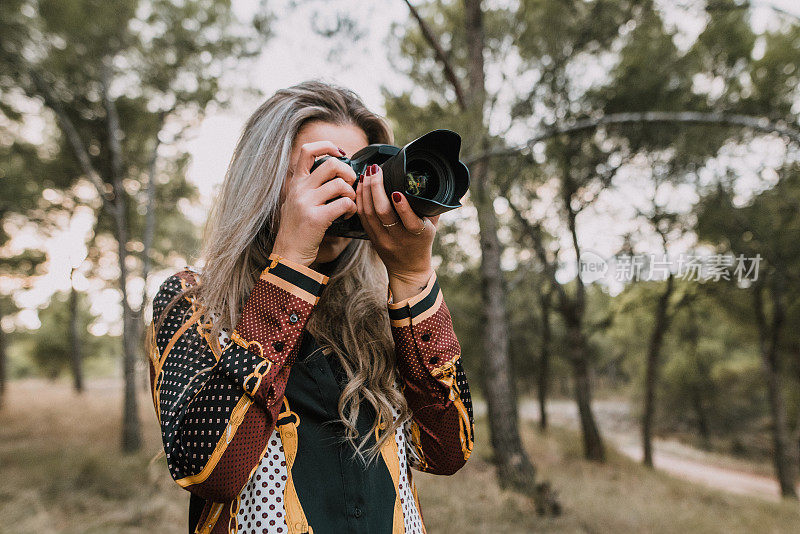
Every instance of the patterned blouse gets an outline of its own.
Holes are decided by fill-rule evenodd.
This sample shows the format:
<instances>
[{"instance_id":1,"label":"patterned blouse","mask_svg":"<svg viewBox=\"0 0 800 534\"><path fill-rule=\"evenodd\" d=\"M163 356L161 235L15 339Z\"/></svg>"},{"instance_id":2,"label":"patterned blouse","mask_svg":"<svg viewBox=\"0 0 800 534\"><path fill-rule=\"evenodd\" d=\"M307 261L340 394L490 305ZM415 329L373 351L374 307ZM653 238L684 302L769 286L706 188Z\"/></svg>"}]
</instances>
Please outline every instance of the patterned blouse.
<instances>
[{"instance_id":1,"label":"patterned blouse","mask_svg":"<svg viewBox=\"0 0 800 534\"><path fill-rule=\"evenodd\" d=\"M305 325L328 280L327 275L273 254L245 302L240 320L232 333L222 332L218 348L210 339L211 324L200 324L201 306L192 296L182 298L172 307L158 332L152 332L156 341L150 360L152 393L169 470L178 484L192 493L192 505L203 503L193 533L366 534L426 533L411 468L437 474L453 474L467 461L473 448L473 419L470 393L460 356L460 348L435 273L419 295L394 303L390 294L387 304L396 353L399 384L413 417L384 444L375 462L367 465L352 455L352 445L342 438L344 426L338 422L338 400L345 376L336 356L322 347L305 330ZM167 304L183 289L198 282L201 274L187 266L164 281L154 300L152 329ZM357 427L362 436L369 431L376 414L369 402L361 401ZM375 443L378 428L366 446Z\"/></svg>"}]
</instances>

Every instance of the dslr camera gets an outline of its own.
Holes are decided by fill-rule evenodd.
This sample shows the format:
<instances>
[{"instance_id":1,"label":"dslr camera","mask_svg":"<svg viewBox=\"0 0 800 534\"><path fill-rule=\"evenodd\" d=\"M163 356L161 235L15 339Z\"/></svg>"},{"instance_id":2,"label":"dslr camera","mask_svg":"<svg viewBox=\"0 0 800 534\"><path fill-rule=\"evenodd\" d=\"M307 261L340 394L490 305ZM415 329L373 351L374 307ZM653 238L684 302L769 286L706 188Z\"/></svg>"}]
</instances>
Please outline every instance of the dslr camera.
<instances>
[{"instance_id":1,"label":"dslr camera","mask_svg":"<svg viewBox=\"0 0 800 534\"><path fill-rule=\"evenodd\" d=\"M457 133L446 129L436 129L401 147L385 144L372 144L358 151L350 157L336 157L350 166L359 177L369 165L376 164L382 168L385 192L389 198L395 190L404 193L413 211L420 217L434 216L462 206L460 200L469 188L469 172L465 164L459 160L461 138ZM369 239L357 215L346 219L340 217L333 222L325 233L331 235L363 239ZM315 161L311 168L311 172L328 158L333 156L325 156ZM357 180L352 187L357 187Z\"/></svg>"}]
</instances>

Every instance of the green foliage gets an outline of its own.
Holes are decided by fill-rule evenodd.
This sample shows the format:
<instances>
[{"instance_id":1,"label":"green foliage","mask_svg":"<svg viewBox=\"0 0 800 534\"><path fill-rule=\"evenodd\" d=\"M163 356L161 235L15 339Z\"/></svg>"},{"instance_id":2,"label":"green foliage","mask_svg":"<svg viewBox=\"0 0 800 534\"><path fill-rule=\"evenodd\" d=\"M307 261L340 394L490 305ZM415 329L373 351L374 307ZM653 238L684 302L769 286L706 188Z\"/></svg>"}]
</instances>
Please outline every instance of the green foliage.
<instances>
[{"instance_id":1,"label":"green foliage","mask_svg":"<svg viewBox=\"0 0 800 534\"><path fill-rule=\"evenodd\" d=\"M639 111L667 111L704 110L703 99L692 91L693 77L697 72L694 61L682 53L674 43L675 35L666 30L657 11L643 10L641 16L633 21L633 29L623 37L625 44L620 53L620 58L612 72L608 83L589 92L588 98L599 108L608 113ZM620 135L629 145L632 152L664 149L671 146L678 155L685 153L692 154L698 151L696 143L707 135L706 128L676 124L628 124L611 127L614 134ZM714 152L724 138L717 136L712 142L703 144L706 148L701 157Z\"/></svg>"},{"instance_id":2,"label":"green foliage","mask_svg":"<svg viewBox=\"0 0 800 534\"><path fill-rule=\"evenodd\" d=\"M153 270L173 264L177 255L187 259L198 251L199 231L178 207L197 200L197 189L185 179L190 157L177 144L186 129L196 124L210 106L224 105L242 88L221 86L222 73L234 71L261 51L272 16L261 1L252 23L237 20L229 0L125 0L113 3L94 0L14 0L0 4L0 167L4 193L0 199L0 224L14 217L38 222L44 236L62 216L72 214L78 205L90 206L96 212L96 223L89 240L89 262L117 253L115 240L121 230L112 215L117 203L109 195L117 178L123 184L125 201L124 229L127 234L128 267L134 277L148 258ZM65 327L59 309L42 311L42 335L32 347L35 360L51 375L59 373L66 358L64 336L50 330ZM143 255L149 183L155 183L155 235L147 259ZM43 118L42 140L36 146L23 134L30 114ZM102 202L76 194L76 184L89 178ZM8 273L21 279L30 275L31 266L19 261ZM46 202L41 195L46 188L53 189L64 202ZM118 116L118 129L113 128L113 115ZM168 150L158 151L161 145L171 145ZM1 234L0 246L9 236Z\"/></svg>"},{"instance_id":3,"label":"green foliage","mask_svg":"<svg viewBox=\"0 0 800 534\"><path fill-rule=\"evenodd\" d=\"M741 86L737 84L736 75L746 70L751 59L756 37L749 23L749 12L745 9L723 9L716 10L694 44L693 51L696 56L700 69L712 76L722 76L726 82L726 90L730 96L733 91L740 90ZM729 6L736 6L735 2L728 1Z\"/></svg>"},{"instance_id":4,"label":"green foliage","mask_svg":"<svg viewBox=\"0 0 800 534\"><path fill-rule=\"evenodd\" d=\"M49 305L40 312L41 327L34 331L19 335L19 343L27 348L26 352L29 356L37 374L54 379L69 371L71 365L72 347L70 333L70 323L69 294L63 292L54 294ZM89 368L96 367L104 361L108 362L116 360L119 350L113 338L107 336L99 337L89 334L88 327L96 318L90 313L88 301L83 295L78 294L78 315L77 319L79 342ZM24 362L21 367L16 373L24 372Z\"/></svg>"},{"instance_id":5,"label":"green foliage","mask_svg":"<svg viewBox=\"0 0 800 534\"><path fill-rule=\"evenodd\" d=\"M786 164L778 173L778 184L760 193L745 205L741 205L731 188L733 184L721 182L705 195L698 206L697 230L701 238L715 244L722 250L750 257L760 256L766 260L763 268L767 275L776 272L784 276L795 273L800 266L800 244L796 238L800 229L800 164Z\"/></svg>"},{"instance_id":6,"label":"green foliage","mask_svg":"<svg viewBox=\"0 0 800 534\"><path fill-rule=\"evenodd\" d=\"M728 184L720 183L701 200L698 211L697 231L702 239L715 245L720 251L751 258L760 256L758 279L744 288L737 288L734 280L719 287L713 295L720 307L733 317L743 332L747 332L751 339L753 353L760 354L760 349L756 344L759 338L755 292L759 291L764 302L765 321L768 329L778 308L783 308L785 316L777 334L777 370L785 374L788 411L796 421L800 365L796 356L800 353L800 331L793 327L800 316L800 280L797 275L800 270L800 246L796 238L800 229L800 166L795 163L778 169L778 184L758 194L745 203L738 202Z\"/></svg>"},{"instance_id":7,"label":"green foliage","mask_svg":"<svg viewBox=\"0 0 800 534\"><path fill-rule=\"evenodd\" d=\"M753 321L730 312L736 302L739 307L747 309L749 298L745 291L712 282L698 289L693 282L678 280L671 305L684 301L677 309L671 327L666 336L662 353L661 377L657 387L658 402L657 421L660 432L676 431L697 435L706 433L728 440L739 440L739 436L748 433L758 435L763 431L762 422L766 407ZM615 318L607 334L607 345L624 354L624 366L632 384L631 393L634 400L641 401L647 346L653 325L654 308L665 282L648 282L631 285L610 303ZM721 305L718 293L726 292L725 305ZM685 300L685 292L691 292L691 299Z\"/></svg>"},{"instance_id":8,"label":"green foliage","mask_svg":"<svg viewBox=\"0 0 800 534\"><path fill-rule=\"evenodd\" d=\"M752 68L748 73L752 86L748 95L743 95L742 105L752 113L779 119L798 115L794 106L799 93L800 81L800 27L795 26L784 32L769 33L763 36L765 47L764 56L753 62Z\"/></svg>"},{"instance_id":9,"label":"green foliage","mask_svg":"<svg viewBox=\"0 0 800 534\"><path fill-rule=\"evenodd\" d=\"M652 3L648 1L608 0L585 1L575 2L571 1L523 0L519 4L514 15L520 26L512 28L516 32L514 41L523 57L535 61L541 67L553 75L564 68L564 64L574 60L582 53L594 54L609 48L617 37L621 27L627 23L636 11L647 12L652 9Z\"/></svg>"},{"instance_id":10,"label":"green foliage","mask_svg":"<svg viewBox=\"0 0 800 534\"><path fill-rule=\"evenodd\" d=\"M716 111L757 114L793 122L792 104L796 101L797 29L792 27L758 37L750 24L748 8L714 10L694 44L679 48L674 30L668 30L657 7L651 1L599 0L583 2L523 0L511 10L498 6L484 6L487 49L484 60L510 82L516 74L531 82L512 86L521 92L504 94L503 99L511 102L509 119L532 129L608 113L639 111ZM585 210L601 190L614 187L615 168L637 157L651 163L655 184L694 184L698 170L727 143L749 140L750 133L722 124L640 124L619 125L556 137L545 141L543 155L492 159L490 172L498 193L525 209L543 203L539 191L558 188L547 207L548 217L558 216L562 235L544 236L544 245L556 268L567 266L559 254L567 245L571 223L580 239ZM663 428L687 428L698 425L693 402L707 403L713 430L735 433L736 429L756 429L764 408L762 386L759 381L757 347L749 299L738 289L721 302L719 294L705 287L701 297L692 296L697 288L679 281L670 305L686 300L664 342L663 382L658 393L665 406L676 407L659 416ZM627 383L636 399L640 395L646 352L662 282L633 284L613 299L594 285L587 288L585 324L598 378L609 378L609 384ZM466 153L487 148L474 144L483 138L495 147L509 144L502 134L494 137L468 127L475 122L459 109L450 86L431 47L415 23L396 31L400 60L396 65L414 83L414 91L398 94L385 90L386 110L399 139L406 140L438 126L464 131ZM541 296L544 274L525 232L510 215L499 216L506 257L515 257L530 273L509 272L508 306L514 371L526 390L534 383L541 346ZM467 361L479 361L480 340L479 275L472 227L445 226L440 230L443 282ZM468 61L463 22L463 6L459 3L427 2L417 7L444 48L451 66L465 83ZM717 220L751 219L769 235L794 227L784 214L791 210L762 205L733 218L731 201L718 210ZM654 204L653 221L673 240L677 226L686 235L695 230L693 214L664 212L664 205ZM552 316L556 378L566 371L564 357L568 350L558 312ZM581 73L594 64L611 65L608 75L589 85ZM697 227L705 241L724 240L738 232L731 224L705 238L702 218ZM795 245L787 243L797 233L788 231L779 247L792 257L800 257ZM513 73L500 62L517 53L520 57ZM774 195L787 203L793 196L778 189ZM563 286L568 295L576 295L574 281ZM764 56L755 56L758 41L764 43ZM725 319L718 321L714 314L718 305Z\"/></svg>"},{"instance_id":11,"label":"green foliage","mask_svg":"<svg viewBox=\"0 0 800 534\"><path fill-rule=\"evenodd\" d=\"M18 106L24 97L41 100L54 113L60 127L49 131L57 148L56 152L35 154L19 166L27 174L13 174L20 181L28 180L37 164L45 165L54 179L49 186L66 190L84 175L76 160L75 150L60 121L67 119L74 125L92 164L109 188L113 173L107 106L103 96L106 85L120 119L122 173L128 181L128 218L132 240L141 239L146 191L151 162L158 144L176 140L163 129L169 118L174 125L190 124L212 103L224 104L232 94L220 85L220 73L257 54L266 34L264 23L271 17L263 11L257 15L258 29L236 21L228 0L196 0L178 3L163 0L111 2L92 0L24 0L3 5L0 32L7 36L0 48L0 68L14 76L0 76L0 89L7 118L19 118ZM175 207L180 199L195 200L197 191L185 179L188 155L179 153L157 162L156 178L158 182L156 217L159 223L154 260L163 262L167 251L195 252L197 242L196 231ZM100 211L96 234L110 233L113 223L109 213Z\"/></svg>"}]
</instances>

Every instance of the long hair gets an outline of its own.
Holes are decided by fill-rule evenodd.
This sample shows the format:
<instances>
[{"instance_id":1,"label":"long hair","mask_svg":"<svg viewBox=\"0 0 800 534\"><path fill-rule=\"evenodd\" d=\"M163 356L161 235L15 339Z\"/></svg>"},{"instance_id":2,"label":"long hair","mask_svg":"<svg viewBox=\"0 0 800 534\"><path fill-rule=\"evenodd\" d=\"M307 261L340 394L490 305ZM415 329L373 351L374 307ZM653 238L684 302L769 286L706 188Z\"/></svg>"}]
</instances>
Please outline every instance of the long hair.
<instances>
[{"instance_id":1,"label":"long hair","mask_svg":"<svg viewBox=\"0 0 800 534\"><path fill-rule=\"evenodd\" d=\"M353 125L363 130L369 143L393 143L392 131L384 119L367 109L359 97L349 89L314 79L278 91L255 111L244 127L227 170L221 190L215 201L205 228L201 258L204 265L200 282L175 297L156 320L158 330L172 305L188 294L195 294L203 309L202 324L211 326L209 338L218 354L221 350L218 339L221 330L233 331L239 319L243 305L268 261L280 222L280 191L289 172L290 158L295 138L303 126L314 120L340 125ZM386 301L388 281L385 269L369 241L354 239L338 258L324 290L305 327L322 347L333 350L348 378L338 403L339 418L345 427L344 437L353 444L356 455L369 463L377 457L381 447L410 417L410 411L398 386L393 338L390 329ZM377 416L369 432L360 439L356 424L362 399L375 409ZM376 430L379 437L371 447L365 447ZM393 407L400 415L393 421Z\"/></svg>"}]
</instances>

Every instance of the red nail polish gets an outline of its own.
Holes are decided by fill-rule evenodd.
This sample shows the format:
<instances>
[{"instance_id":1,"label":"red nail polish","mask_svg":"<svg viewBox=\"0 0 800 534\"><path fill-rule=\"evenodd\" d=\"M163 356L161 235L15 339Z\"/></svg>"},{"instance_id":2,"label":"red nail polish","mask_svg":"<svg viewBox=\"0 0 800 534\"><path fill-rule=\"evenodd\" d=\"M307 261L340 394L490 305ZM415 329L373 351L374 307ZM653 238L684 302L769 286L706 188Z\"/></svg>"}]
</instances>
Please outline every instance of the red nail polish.
<instances>
[{"instance_id":1,"label":"red nail polish","mask_svg":"<svg viewBox=\"0 0 800 534\"><path fill-rule=\"evenodd\" d=\"M342 148L338 147L337 146L338 150L342 156L345 156L346 154L344 150Z\"/></svg>"},{"instance_id":2,"label":"red nail polish","mask_svg":"<svg viewBox=\"0 0 800 534\"><path fill-rule=\"evenodd\" d=\"M402 197L400 193L398 192L393 192L392 194L392 198L395 203L399 203L401 201Z\"/></svg>"},{"instance_id":3,"label":"red nail polish","mask_svg":"<svg viewBox=\"0 0 800 534\"><path fill-rule=\"evenodd\" d=\"M365 169L364 173L364 177L372 175L371 174L371 166L369 166Z\"/></svg>"},{"instance_id":4,"label":"red nail polish","mask_svg":"<svg viewBox=\"0 0 800 534\"><path fill-rule=\"evenodd\" d=\"M380 167L376 164L374 164L374 169L373 174L375 174L379 171Z\"/></svg>"}]
</instances>

